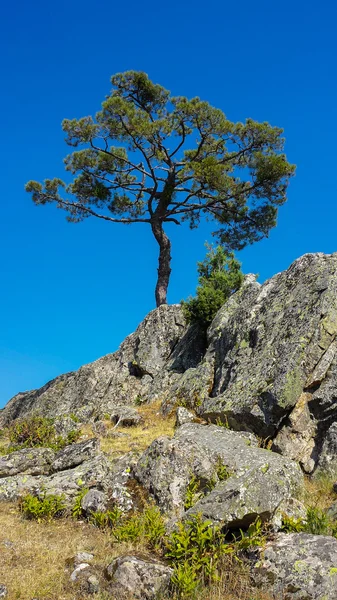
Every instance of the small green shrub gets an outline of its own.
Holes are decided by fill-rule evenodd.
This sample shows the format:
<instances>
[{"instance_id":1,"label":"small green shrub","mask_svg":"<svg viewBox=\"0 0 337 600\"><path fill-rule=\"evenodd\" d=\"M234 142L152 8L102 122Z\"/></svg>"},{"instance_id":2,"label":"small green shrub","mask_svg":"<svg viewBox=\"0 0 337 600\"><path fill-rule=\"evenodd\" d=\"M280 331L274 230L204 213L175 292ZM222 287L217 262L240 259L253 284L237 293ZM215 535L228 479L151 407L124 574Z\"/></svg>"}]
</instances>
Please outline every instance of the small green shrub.
<instances>
[{"instance_id":1,"label":"small green shrub","mask_svg":"<svg viewBox=\"0 0 337 600\"><path fill-rule=\"evenodd\" d=\"M123 513L117 506L110 510L104 512L102 511L96 511L91 513L89 519L90 522L97 527L103 529L112 528L116 526L121 520L123 515Z\"/></svg>"},{"instance_id":2,"label":"small green shrub","mask_svg":"<svg viewBox=\"0 0 337 600\"><path fill-rule=\"evenodd\" d=\"M266 540L261 519L257 518L248 528L245 532L240 529L240 536L236 543L236 551L244 551L256 547L260 547L265 545Z\"/></svg>"},{"instance_id":3,"label":"small green shrub","mask_svg":"<svg viewBox=\"0 0 337 600\"><path fill-rule=\"evenodd\" d=\"M84 516L84 512L82 508L82 500L89 490L89 488L82 488L82 490L81 488L75 497L74 502L74 503L71 510L71 514L74 519L79 519Z\"/></svg>"},{"instance_id":4,"label":"small green shrub","mask_svg":"<svg viewBox=\"0 0 337 600\"><path fill-rule=\"evenodd\" d=\"M184 507L186 511L193 506L203 495L200 489L200 481L193 475L190 480L187 486L185 494L185 498Z\"/></svg>"},{"instance_id":5,"label":"small green shrub","mask_svg":"<svg viewBox=\"0 0 337 600\"><path fill-rule=\"evenodd\" d=\"M157 551L161 548L166 531L165 526L165 522L159 508L153 505L149 505L144 511L142 516L144 532L144 536L148 543L150 547Z\"/></svg>"},{"instance_id":6,"label":"small green shrub","mask_svg":"<svg viewBox=\"0 0 337 600\"><path fill-rule=\"evenodd\" d=\"M171 577L171 583L179 598L183 599L186 598L192 598L196 593L201 584L201 583L194 565L187 561L173 565L173 573Z\"/></svg>"},{"instance_id":7,"label":"small green shrub","mask_svg":"<svg viewBox=\"0 0 337 600\"><path fill-rule=\"evenodd\" d=\"M33 416L26 419L16 421L9 426L9 438L11 443L16 446L25 447L31 447L48 446L55 441L55 430L52 419L40 416Z\"/></svg>"},{"instance_id":8,"label":"small green shrub","mask_svg":"<svg viewBox=\"0 0 337 600\"><path fill-rule=\"evenodd\" d=\"M226 543L224 535L218 527L213 525L210 521L203 521L201 515L195 515L191 518L183 523L178 523L177 530L172 533L166 541L166 557L170 562L174 569L172 582L177 588L178 595L182 598L188 597L188 593L192 594L196 587L193 586L193 581L201 580L207 583L216 579L220 559L226 554L230 554L234 553L234 546Z\"/></svg>"},{"instance_id":9,"label":"small green shrub","mask_svg":"<svg viewBox=\"0 0 337 600\"><path fill-rule=\"evenodd\" d=\"M136 513L124 521L121 522L117 527L112 530L112 534L117 543L124 542L134 542L143 538L144 536L144 529L143 525L142 514Z\"/></svg>"},{"instance_id":10,"label":"small green shrub","mask_svg":"<svg viewBox=\"0 0 337 600\"><path fill-rule=\"evenodd\" d=\"M309 507L307 510L307 516L305 528L306 532L317 535L328 535L330 534L332 522L329 519L327 515L322 509L315 507Z\"/></svg>"},{"instance_id":11,"label":"small green shrub","mask_svg":"<svg viewBox=\"0 0 337 600\"><path fill-rule=\"evenodd\" d=\"M227 253L223 247L219 246L215 248L210 245L206 245L208 251L204 261L198 263L198 271L199 277L196 297L181 302L182 308L187 322L192 323L199 323L204 329L208 327L212 321L215 315L221 307L232 294L239 289L242 283L244 275L241 271L241 265L234 257L234 253Z\"/></svg>"},{"instance_id":12,"label":"small green shrub","mask_svg":"<svg viewBox=\"0 0 337 600\"><path fill-rule=\"evenodd\" d=\"M306 526L306 523L301 519L296 519L286 515L283 515L282 520L282 531L286 532L287 533L299 533L304 531Z\"/></svg>"},{"instance_id":13,"label":"small green shrub","mask_svg":"<svg viewBox=\"0 0 337 600\"><path fill-rule=\"evenodd\" d=\"M40 416L33 416L26 419L17 420L9 426L8 431L9 440L11 441L10 452L29 447L49 447L57 451L75 442L79 439L81 432L77 429L70 431L65 438L57 434L55 428L53 419Z\"/></svg>"},{"instance_id":14,"label":"small green shrub","mask_svg":"<svg viewBox=\"0 0 337 600\"><path fill-rule=\"evenodd\" d=\"M31 520L35 520L39 522L44 521L49 521L64 516L66 510L65 497L64 495L51 495L44 494L40 497L35 496L28 494L20 500L19 506L20 510L24 517Z\"/></svg>"}]
</instances>

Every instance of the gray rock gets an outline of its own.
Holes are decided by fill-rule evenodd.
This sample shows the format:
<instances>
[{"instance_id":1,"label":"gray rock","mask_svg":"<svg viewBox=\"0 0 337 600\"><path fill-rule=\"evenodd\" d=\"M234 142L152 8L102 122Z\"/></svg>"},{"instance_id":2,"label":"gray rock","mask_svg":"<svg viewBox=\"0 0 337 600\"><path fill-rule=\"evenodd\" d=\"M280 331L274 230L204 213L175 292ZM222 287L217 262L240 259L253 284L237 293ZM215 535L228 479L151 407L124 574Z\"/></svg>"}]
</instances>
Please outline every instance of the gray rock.
<instances>
[{"instance_id":1,"label":"gray rock","mask_svg":"<svg viewBox=\"0 0 337 600\"><path fill-rule=\"evenodd\" d=\"M63 437L66 437L72 432L79 429L80 427L79 423L74 421L70 416L62 415L55 418L54 423L55 430L57 434Z\"/></svg>"},{"instance_id":2,"label":"gray rock","mask_svg":"<svg viewBox=\"0 0 337 600\"><path fill-rule=\"evenodd\" d=\"M0 479L0 501L13 501L28 493L39 495L43 493L49 494L64 495L70 505L74 498L83 487L93 488L98 488L107 491L109 487L111 474L111 465L103 455L100 455L88 460L74 468L54 473L50 476L41 476L19 475Z\"/></svg>"},{"instance_id":3,"label":"gray rock","mask_svg":"<svg viewBox=\"0 0 337 600\"><path fill-rule=\"evenodd\" d=\"M300 533L301 534L277 534L274 540L268 543L265 548L261 551L259 560L251 570L253 581L258 585L265 587L278 598L285 598L289 600L335 600L337 596L337 541L334 537L312 535Z\"/></svg>"},{"instance_id":4,"label":"gray rock","mask_svg":"<svg viewBox=\"0 0 337 600\"><path fill-rule=\"evenodd\" d=\"M136 459L132 452L131 452L119 458L111 467L110 485L109 489L110 493L110 498L116 506L125 513L130 511L134 506L133 499L130 491L128 485L132 477L133 469L136 463Z\"/></svg>"},{"instance_id":5,"label":"gray rock","mask_svg":"<svg viewBox=\"0 0 337 600\"><path fill-rule=\"evenodd\" d=\"M113 410L115 406L132 405L137 397L149 397L155 380L160 389L159 381L166 377L165 365L172 361L172 354L179 341L186 332L186 326L180 305L163 305L149 313L134 333L127 337L117 352L108 355L73 372L61 375L38 390L16 394L0 414L0 427L19 417L26 417L31 414L39 414L51 417L74 413L84 422L95 416L102 417Z\"/></svg>"},{"instance_id":6,"label":"gray rock","mask_svg":"<svg viewBox=\"0 0 337 600\"><path fill-rule=\"evenodd\" d=\"M95 575L92 575L88 577L87 582L88 588L87 590L89 594L95 594L99 592L100 588L99 580L98 579Z\"/></svg>"},{"instance_id":7,"label":"gray rock","mask_svg":"<svg viewBox=\"0 0 337 600\"><path fill-rule=\"evenodd\" d=\"M218 312L208 331L208 346L205 356L196 368L189 369L165 391L164 411L182 398L204 418L215 422L219 419L229 424L232 429L253 431L262 438L275 438L275 449L299 461L309 473L314 469L327 429L337 418L337 405L335 401L335 392L337 381L337 279L337 254L329 255L319 253L305 255L293 263L287 271L276 275L261 286L251 277L246 278L243 286Z\"/></svg>"},{"instance_id":8,"label":"gray rock","mask_svg":"<svg viewBox=\"0 0 337 600\"><path fill-rule=\"evenodd\" d=\"M280 503L271 521L275 531L280 530L284 517L287 517L297 521L305 522L307 519L307 510L303 503L297 499L293 498L288 498Z\"/></svg>"},{"instance_id":9,"label":"gray rock","mask_svg":"<svg viewBox=\"0 0 337 600\"><path fill-rule=\"evenodd\" d=\"M328 473L330 476L337 475L337 421L331 425L326 434L322 446L320 453L316 471L315 472L316 475L323 473Z\"/></svg>"},{"instance_id":10,"label":"gray rock","mask_svg":"<svg viewBox=\"0 0 337 600\"><path fill-rule=\"evenodd\" d=\"M282 500L293 496L303 486L303 476L299 467L294 462L279 455L256 447L255 437L249 434L242 435L222 427L189 423L178 428L173 438L162 437L154 441L140 458L134 470L135 477L151 494L162 509L180 517L183 513L187 490L193 477L200 483L200 491L207 494L210 488L216 486L214 490L196 505L200 511L211 496L217 504L216 509L222 512L224 520L244 519L247 515L255 513L272 515ZM234 504L229 504L230 488L242 505L242 510ZM231 475L227 481L220 483L224 475ZM207 511L211 516L211 506ZM218 520L214 512L214 521Z\"/></svg>"},{"instance_id":11,"label":"gray rock","mask_svg":"<svg viewBox=\"0 0 337 600\"><path fill-rule=\"evenodd\" d=\"M81 464L91 458L93 458L99 454L99 440L96 438L91 438L87 440L67 446L58 452L52 464L52 472L63 471L75 467Z\"/></svg>"},{"instance_id":12,"label":"gray rock","mask_svg":"<svg viewBox=\"0 0 337 600\"><path fill-rule=\"evenodd\" d=\"M6 597L8 593L8 589L7 588L4 584L0 584L0 598L4 598Z\"/></svg>"},{"instance_id":13,"label":"gray rock","mask_svg":"<svg viewBox=\"0 0 337 600\"><path fill-rule=\"evenodd\" d=\"M110 418L112 422L116 427L121 426L134 426L139 425L142 421L142 417L135 408L122 406L118 407L111 413Z\"/></svg>"},{"instance_id":14,"label":"gray rock","mask_svg":"<svg viewBox=\"0 0 337 600\"><path fill-rule=\"evenodd\" d=\"M175 426L178 427L186 423L192 422L196 419L195 418L194 414L183 407L178 407L176 413L176 419Z\"/></svg>"},{"instance_id":15,"label":"gray rock","mask_svg":"<svg viewBox=\"0 0 337 600\"><path fill-rule=\"evenodd\" d=\"M81 572L91 567L90 566L88 563L79 563L73 571L70 576L70 581L74 582L77 581L78 578Z\"/></svg>"},{"instance_id":16,"label":"gray rock","mask_svg":"<svg viewBox=\"0 0 337 600\"><path fill-rule=\"evenodd\" d=\"M92 429L94 433L102 437L106 437L108 433L109 429L107 424L104 420L100 420L95 422L94 422L92 426Z\"/></svg>"},{"instance_id":17,"label":"gray rock","mask_svg":"<svg viewBox=\"0 0 337 600\"><path fill-rule=\"evenodd\" d=\"M93 512L105 512L107 509L108 499L105 493L95 489L93 489L88 491L82 499L81 504L83 511L88 515Z\"/></svg>"},{"instance_id":18,"label":"gray rock","mask_svg":"<svg viewBox=\"0 0 337 600\"><path fill-rule=\"evenodd\" d=\"M192 515L201 514L204 520L208 520L217 525L232 529L247 528L259 517L263 523L271 521L279 507L281 501L290 497L294 486L294 477L296 472L295 468L291 469L289 464L287 465L268 460L265 456L265 462L249 469L242 475L238 477L231 477L226 481L217 484L214 490L198 501L185 515L187 519Z\"/></svg>"},{"instance_id":19,"label":"gray rock","mask_svg":"<svg viewBox=\"0 0 337 600\"><path fill-rule=\"evenodd\" d=\"M135 556L125 556L117 558L107 567L106 572L107 577L111 580L110 590L119 600L133 598L136 600L154 600L159 597L167 591L173 571L169 567L158 562L141 560Z\"/></svg>"},{"instance_id":20,"label":"gray rock","mask_svg":"<svg viewBox=\"0 0 337 600\"><path fill-rule=\"evenodd\" d=\"M328 518L332 521L337 521L337 502L335 502L326 510Z\"/></svg>"},{"instance_id":21,"label":"gray rock","mask_svg":"<svg viewBox=\"0 0 337 600\"><path fill-rule=\"evenodd\" d=\"M22 473L29 475L43 475L49 473L51 464L56 454L49 448L25 448L0 457L0 478L12 476Z\"/></svg>"},{"instance_id":22,"label":"gray rock","mask_svg":"<svg viewBox=\"0 0 337 600\"><path fill-rule=\"evenodd\" d=\"M77 553L74 558L74 565L77 566L83 563L89 563L93 561L94 557L95 556L91 553L87 553L89 552L82 551Z\"/></svg>"}]
</instances>

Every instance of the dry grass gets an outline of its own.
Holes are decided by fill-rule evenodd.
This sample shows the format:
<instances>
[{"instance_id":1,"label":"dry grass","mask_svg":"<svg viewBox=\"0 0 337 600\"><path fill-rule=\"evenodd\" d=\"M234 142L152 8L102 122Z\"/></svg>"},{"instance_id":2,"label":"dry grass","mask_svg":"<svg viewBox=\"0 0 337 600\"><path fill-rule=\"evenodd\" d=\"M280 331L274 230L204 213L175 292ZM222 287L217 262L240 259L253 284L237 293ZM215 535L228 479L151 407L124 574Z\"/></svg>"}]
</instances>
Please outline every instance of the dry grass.
<instances>
[{"instance_id":1,"label":"dry grass","mask_svg":"<svg viewBox=\"0 0 337 600\"><path fill-rule=\"evenodd\" d=\"M332 477L327 475L321 475L313 478L305 477L305 489L304 493L300 499L304 503L306 507L313 506L322 510L325 510L330 507L332 503L337 501L337 495L333 490L333 484L336 480L336 477Z\"/></svg>"},{"instance_id":2,"label":"dry grass","mask_svg":"<svg viewBox=\"0 0 337 600\"><path fill-rule=\"evenodd\" d=\"M0 583L5 584L9 592L7 600L31 600L35 598L42 600L79 600L83 598L82 594L78 595L77 587L70 583L69 577L73 569L72 557L78 552L85 551L94 553L93 569L100 579L104 569L116 556L133 552L145 554L146 550L141 545L119 544L114 544L109 531L100 530L87 523L68 519L57 520L50 523L39 523L24 519L15 504L0 503Z\"/></svg>"},{"instance_id":3,"label":"dry grass","mask_svg":"<svg viewBox=\"0 0 337 600\"><path fill-rule=\"evenodd\" d=\"M109 429L109 434L117 433L123 435L114 437L105 437L101 438L101 449L113 458L115 458L132 450L136 452L142 452L157 438L164 435L172 437L174 433L174 427L175 419L174 415L165 417L159 412L161 403L160 401L155 403L144 405L137 409L143 420L139 426L115 428L110 422L105 422ZM82 432L87 435L94 435L90 426L86 426Z\"/></svg>"},{"instance_id":4,"label":"dry grass","mask_svg":"<svg viewBox=\"0 0 337 600\"><path fill-rule=\"evenodd\" d=\"M41 523L25 520L18 511L16 505L1 503L0 508L0 582L6 585L9 592L7 600L31 600L35 598L42 600L82 600L87 596L78 590L69 580L72 569L72 557L81 550L94 553L93 569L103 583L102 574L105 567L117 556L124 554L138 554L145 557L150 555L144 546L127 544L113 544L109 531L102 531L86 523L64 519L50 523ZM223 567L221 579L211 586L203 586L195 600L275 600L267 593L252 590L248 569L228 557ZM102 585L102 593L96 596L97 600L111 599L111 595L105 591Z\"/></svg>"},{"instance_id":5,"label":"dry grass","mask_svg":"<svg viewBox=\"0 0 337 600\"><path fill-rule=\"evenodd\" d=\"M98 600L111 599L111 595L104 591L106 584L102 575L105 567L117 556L124 554L133 554L148 555L146 548L140 544L115 544L109 531L102 531L87 523L68 519L64 519L48 523L41 523L25 520L19 512L16 505L1 503L0 508L0 583L5 584L9 591L8 600L31 600L35 598L42 600L82 600L88 596L78 590L69 579L74 564L70 559L79 551L88 551L94 554L93 570L101 581L102 592L94 597ZM112 459L132 450L139 453L145 450L153 440L163 435L172 436L174 432L174 416L164 417L159 413L160 402L137 408L144 420L140 426L113 429L113 425L107 423L111 433L123 433L123 436L101 438L101 447ZM211 586L202 586L202 590L195 600L273 600L270 595L252 590L248 569L237 563L228 559L222 571L221 579ZM82 428L83 436L94 436L91 426L87 425ZM0 449L7 442L0 438Z\"/></svg>"}]
</instances>

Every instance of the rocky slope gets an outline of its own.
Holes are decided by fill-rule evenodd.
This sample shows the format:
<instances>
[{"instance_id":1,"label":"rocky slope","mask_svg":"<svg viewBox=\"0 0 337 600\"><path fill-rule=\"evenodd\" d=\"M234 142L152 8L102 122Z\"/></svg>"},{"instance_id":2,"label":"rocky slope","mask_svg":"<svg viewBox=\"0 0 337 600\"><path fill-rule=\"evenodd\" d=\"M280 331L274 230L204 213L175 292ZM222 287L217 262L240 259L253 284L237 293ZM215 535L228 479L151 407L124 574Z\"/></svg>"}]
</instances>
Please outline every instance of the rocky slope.
<instances>
[{"instance_id":1,"label":"rocky slope","mask_svg":"<svg viewBox=\"0 0 337 600\"><path fill-rule=\"evenodd\" d=\"M177 519L187 521L196 514L227 531L247 528L258 519L269 523L274 535L266 551L259 549L251 558L252 578L258 586L268 580L274 594L285 594L286 600L336 598L335 558L337 554L337 540L333 537L316 536L305 533L286 535L279 532L284 514L296 519L305 517L305 509L297 499L304 491L304 474L333 476L337 469L337 255L317 254L304 255L285 270L261 285L250 275L246 277L243 286L219 311L205 336L196 326L187 327L179 305L163 306L151 312L116 352L83 367L79 371L62 375L40 389L16 395L0 413L0 426L5 427L16 419L36 414L67 420L71 414L83 423L89 423L97 434L105 437L108 416L113 427L142 425L135 405L160 401L162 417L177 410L177 427L174 437L165 436L155 439L141 455L134 452L118 458L107 457L94 439L85 439L56 453L49 449L18 450L0 458L0 501L16 500L26 493L63 493L69 505L83 486L90 490L82 503L83 511L102 510L114 503L127 513L137 502L134 491L139 485L169 517L168 528L172 528ZM170 570L162 565L129 557L114 562L110 569L111 589L123 596L122 587L133 578L143 597L153 598L159 589L152 581L169 582ZM140 579L146 582L147 596L141 589ZM192 501L191 483L196 484Z\"/></svg>"},{"instance_id":2,"label":"rocky slope","mask_svg":"<svg viewBox=\"0 0 337 600\"><path fill-rule=\"evenodd\" d=\"M253 276L247 276L243 287L220 309L208 331L207 340L196 327L187 327L179 305L163 306L151 312L133 333L122 344L119 350L73 372L58 377L41 388L15 396L0 413L0 425L6 425L14 419L32 413L53 416L74 413L83 421L100 418L119 407L157 398L163 399L163 410L168 411L180 404L195 408L201 417L214 422L220 420L235 430L250 431L263 438L273 439L274 450L300 462L305 471L310 472L324 463L334 467L326 456L335 439L337 364L337 255L306 254L289 267L260 286Z\"/></svg>"}]
</instances>

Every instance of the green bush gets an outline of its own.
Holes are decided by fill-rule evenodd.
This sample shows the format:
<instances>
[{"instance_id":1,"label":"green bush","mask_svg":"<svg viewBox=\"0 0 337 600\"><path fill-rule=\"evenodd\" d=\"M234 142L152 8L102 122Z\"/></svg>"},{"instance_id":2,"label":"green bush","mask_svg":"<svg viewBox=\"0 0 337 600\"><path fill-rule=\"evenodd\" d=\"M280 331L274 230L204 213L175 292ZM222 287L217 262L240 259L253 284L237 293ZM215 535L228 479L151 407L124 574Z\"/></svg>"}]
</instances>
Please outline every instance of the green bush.
<instances>
[{"instance_id":1,"label":"green bush","mask_svg":"<svg viewBox=\"0 0 337 600\"><path fill-rule=\"evenodd\" d=\"M65 499L64 495L51 495L44 494L40 497L35 496L28 494L22 498L19 503L19 507L21 512L27 519L39 521L50 521L53 519L62 517L65 513L66 509Z\"/></svg>"},{"instance_id":2,"label":"green bush","mask_svg":"<svg viewBox=\"0 0 337 600\"><path fill-rule=\"evenodd\" d=\"M75 429L69 432L65 438L57 434L55 428L53 419L40 416L33 416L26 419L17 420L10 425L8 429L8 434L11 444L10 451L13 451L29 447L49 447L57 451L77 441L81 434L79 430Z\"/></svg>"},{"instance_id":3,"label":"green bush","mask_svg":"<svg viewBox=\"0 0 337 600\"><path fill-rule=\"evenodd\" d=\"M183 311L187 322L192 323L199 323L203 328L207 328L220 308L232 294L240 288L244 276L241 270L241 265L234 257L234 253L228 253L220 246L214 248L207 244L208 251L204 261L198 263L199 284L197 288L196 297L181 302Z\"/></svg>"},{"instance_id":4,"label":"green bush","mask_svg":"<svg viewBox=\"0 0 337 600\"><path fill-rule=\"evenodd\" d=\"M89 490L89 488L84 488L80 489L75 498L74 503L71 510L71 514L74 519L79 519L83 516L84 512L82 508L82 500Z\"/></svg>"},{"instance_id":5,"label":"green bush","mask_svg":"<svg viewBox=\"0 0 337 600\"><path fill-rule=\"evenodd\" d=\"M112 510L92 512L89 518L90 522L97 527L102 529L111 528L115 527L122 519L123 513L118 507L114 507Z\"/></svg>"}]
</instances>

